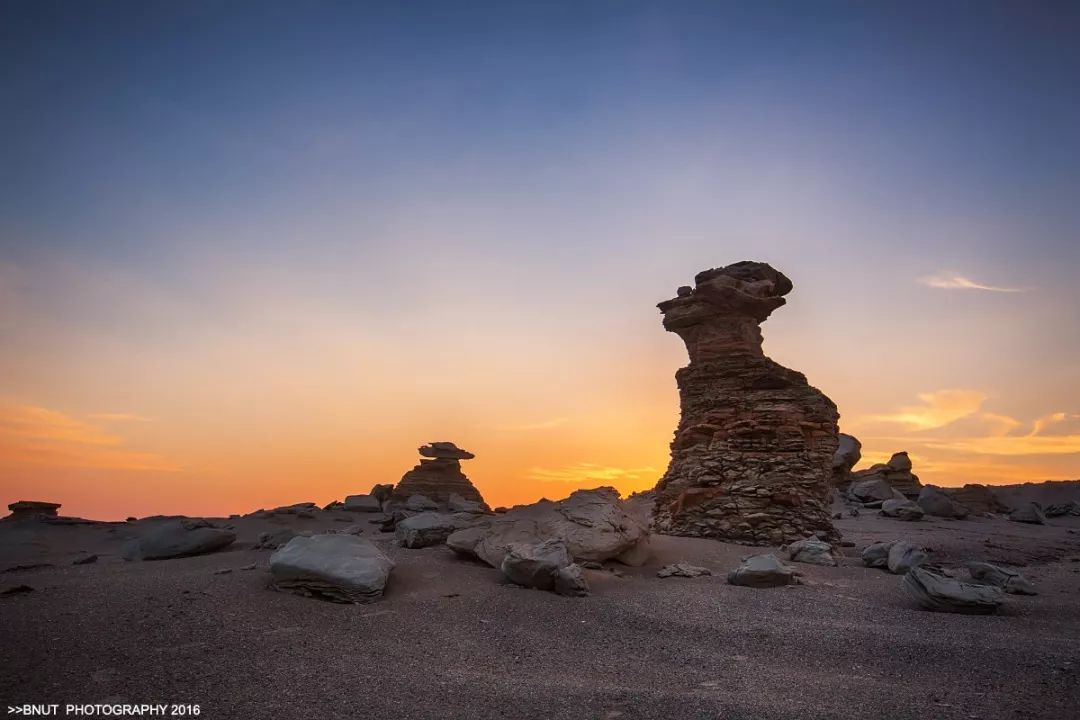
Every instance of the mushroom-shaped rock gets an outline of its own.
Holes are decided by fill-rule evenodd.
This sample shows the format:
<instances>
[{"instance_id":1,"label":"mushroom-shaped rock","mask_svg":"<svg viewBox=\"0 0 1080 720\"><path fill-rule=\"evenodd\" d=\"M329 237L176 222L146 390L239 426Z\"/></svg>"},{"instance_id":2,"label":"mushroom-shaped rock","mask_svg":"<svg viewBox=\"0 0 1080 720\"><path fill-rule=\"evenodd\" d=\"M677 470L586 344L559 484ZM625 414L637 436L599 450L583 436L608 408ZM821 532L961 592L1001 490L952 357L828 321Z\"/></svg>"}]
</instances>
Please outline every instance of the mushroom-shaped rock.
<instances>
[{"instance_id":1,"label":"mushroom-shaped rock","mask_svg":"<svg viewBox=\"0 0 1080 720\"><path fill-rule=\"evenodd\" d=\"M794 569L785 565L773 554L763 554L749 557L737 568L727 575L728 584L757 588L769 588L797 584L797 574Z\"/></svg>"},{"instance_id":2,"label":"mushroom-shaped rock","mask_svg":"<svg viewBox=\"0 0 1080 720\"><path fill-rule=\"evenodd\" d=\"M793 284L784 274L761 262L741 262L697 274L692 291L680 290L675 298L659 303L665 329L680 336L689 354L689 365L676 372L682 415L672 443L669 467L656 488L655 530L668 534L711 537L754 545L780 544L820 532L835 537L828 506L834 456L838 447L837 406L802 376L764 356L760 324L782 305Z\"/></svg>"},{"instance_id":3,"label":"mushroom-shaped rock","mask_svg":"<svg viewBox=\"0 0 1080 720\"><path fill-rule=\"evenodd\" d=\"M214 527L207 520L196 518L177 518L162 521L154 524L144 531L124 548L123 554L126 560L159 560L191 556L211 552L227 546L236 541L236 534L230 530Z\"/></svg>"},{"instance_id":4,"label":"mushroom-shaped rock","mask_svg":"<svg viewBox=\"0 0 1080 720\"><path fill-rule=\"evenodd\" d=\"M418 448L422 458L419 464L405 474L392 490L391 499L399 503L403 502L413 495L421 495L444 507L448 503L450 496L455 494L465 500L477 503L487 510L487 506L479 492L462 471L460 461L474 458L473 454L456 447L452 442L435 442Z\"/></svg>"},{"instance_id":5,"label":"mushroom-shaped rock","mask_svg":"<svg viewBox=\"0 0 1080 720\"><path fill-rule=\"evenodd\" d=\"M381 597L394 565L372 542L356 536L341 534L326 534L307 537L299 536L294 538L270 557L270 569L275 587L282 590L342 603L370 603Z\"/></svg>"},{"instance_id":6,"label":"mushroom-shaped rock","mask_svg":"<svg viewBox=\"0 0 1080 720\"><path fill-rule=\"evenodd\" d=\"M431 458L464 460L476 458L474 454L457 447L453 442L443 441L436 441L418 448L418 452L422 457Z\"/></svg>"},{"instance_id":7,"label":"mushroom-shaped rock","mask_svg":"<svg viewBox=\"0 0 1080 720\"><path fill-rule=\"evenodd\" d=\"M1003 603L1003 594L1001 589L993 586L965 583L926 568L914 567L903 578L903 587L912 598L922 607L931 611L970 614L991 614Z\"/></svg>"},{"instance_id":8,"label":"mushroom-shaped rock","mask_svg":"<svg viewBox=\"0 0 1080 720\"><path fill-rule=\"evenodd\" d=\"M21 500L9 504L8 508L11 514L3 520L13 520L36 519L43 517L57 517L61 504L41 501L31 501Z\"/></svg>"},{"instance_id":9,"label":"mushroom-shaped rock","mask_svg":"<svg viewBox=\"0 0 1080 720\"><path fill-rule=\"evenodd\" d=\"M988 563L972 561L966 564L972 578L980 582L996 586L1002 588L1006 593L1022 595L1034 595L1038 594L1033 584L1020 573Z\"/></svg>"}]
</instances>

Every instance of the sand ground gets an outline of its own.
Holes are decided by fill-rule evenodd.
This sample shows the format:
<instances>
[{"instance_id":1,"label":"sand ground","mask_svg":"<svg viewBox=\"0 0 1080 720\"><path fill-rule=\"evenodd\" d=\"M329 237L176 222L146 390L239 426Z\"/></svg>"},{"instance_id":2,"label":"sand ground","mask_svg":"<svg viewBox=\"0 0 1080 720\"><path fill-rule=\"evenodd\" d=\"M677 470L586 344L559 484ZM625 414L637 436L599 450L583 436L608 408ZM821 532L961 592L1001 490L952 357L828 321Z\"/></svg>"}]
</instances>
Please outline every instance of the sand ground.
<instances>
[{"instance_id":1,"label":"sand ground","mask_svg":"<svg viewBox=\"0 0 1080 720\"><path fill-rule=\"evenodd\" d=\"M18 703L195 703L204 718L601 718L1080 718L1080 517L1054 518L1045 526L1020 525L1003 519L896 521L867 513L837 522L850 546L841 568L799 565L805 585L762 591L727 585L723 576L753 549L709 540L654 537L655 559L643 568L588 572L595 593L589 598L567 598L505 584L496 570L457 558L444 547L405 551L373 526L364 535L381 543L398 564L384 598L372 605L339 605L273 591L267 587L269 551L251 549L260 531L285 525L317 531L339 529L363 516L330 511L318 518L222 519L240 534L235 546L210 555L155 562L124 562L119 550L138 525L49 526L36 523L0 523L0 585L29 584L34 592L0 597L0 710ZM904 537L930 548L934 562L950 566L972 558L1017 564L1041 591L1037 597L1011 596L998 616L939 615L917 609L900 589L900 577L862 567L856 552L873 540ZM658 567L679 559L713 568L716 577L657 579ZM89 551L101 556L95 564L71 565L72 559Z\"/></svg>"}]
</instances>

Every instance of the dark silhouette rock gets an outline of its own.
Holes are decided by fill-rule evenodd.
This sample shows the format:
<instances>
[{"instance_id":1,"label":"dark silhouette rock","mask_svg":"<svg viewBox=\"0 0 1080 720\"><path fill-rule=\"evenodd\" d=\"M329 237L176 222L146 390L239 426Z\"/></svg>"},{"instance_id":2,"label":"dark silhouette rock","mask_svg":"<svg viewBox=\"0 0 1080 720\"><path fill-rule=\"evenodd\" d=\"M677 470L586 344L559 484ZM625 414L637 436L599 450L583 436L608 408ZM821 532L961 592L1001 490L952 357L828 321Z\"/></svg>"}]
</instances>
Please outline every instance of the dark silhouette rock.
<instances>
[{"instance_id":1,"label":"dark silhouette rock","mask_svg":"<svg viewBox=\"0 0 1080 720\"><path fill-rule=\"evenodd\" d=\"M850 483L852 470L861 458L861 442L852 435L841 433L838 436L838 447L833 457L832 470L834 487L844 488Z\"/></svg>"},{"instance_id":2,"label":"dark silhouette rock","mask_svg":"<svg viewBox=\"0 0 1080 720\"><path fill-rule=\"evenodd\" d=\"M742 262L697 274L694 290L659 304L665 329L679 335L687 346L690 363L675 374L680 393L681 419L671 446L671 463L656 489L655 530L669 534L717 538L748 544L780 544L820 533L835 537L828 506L834 457L838 448L837 409L831 400L809 384L803 374L785 368L763 355L760 324L784 302L793 285L786 276L764 263Z\"/></svg>"},{"instance_id":3,"label":"dark silhouette rock","mask_svg":"<svg viewBox=\"0 0 1080 720\"><path fill-rule=\"evenodd\" d=\"M448 505L451 495L457 495L463 500L478 503L486 511L488 507L482 496L461 470L460 460L474 458L473 454L460 449L448 442L435 442L418 449L423 458L417 466L405 474L393 490L392 501L406 502L412 495L421 495L441 506Z\"/></svg>"},{"instance_id":4,"label":"dark silhouette rock","mask_svg":"<svg viewBox=\"0 0 1080 720\"><path fill-rule=\"evenodd\" d=\"M1031 524L1045 524L1045 515L1040 504L1036 502L1029 502L1011 511L1008 518L1012 521Z\"/></svg>"},{"instance_id":5,"label":"dark silhouette rock","mask_svg":"<svg viewBox=\"0 0 1080 720\"><path fill-rule=\"evenodd\" d=\"M917 498L923 486L918 477L912 471L912 463L906 451L901 451L893 455L887 463L874 465L868 469L856 471L851 474L852 486L859 483L867 483L871 481L884 481L893 489L910 499Z\"/></svg>"},{"instance_id":6,"label":"dark silhouette rock","mask_svg":"<svg viewBox=\"0 0 1080 720\"><path fill-rule=\"evenodd\" d=\"M970 513L967 508L942 489L932 485L922 487L917 500L919 506L928 514L940 517L962 519Z\"/></svg>"},{"instance_id":7,"label":"dark silhouette rock","mask_svg":"<svg viewBox=\"0 0 1080 720\"><path fill-rule=\"evenodd\" d=\"M61 504L39 501L29 501L23 500L14 502L9 504L8 509L12 513L3 519L8 520L14 520L37 519L48 517L57 517Z\"/></svg>"},{"instance_id":8,"label":"dark silhouette rock","mask_svg":"<svg viewBox=\"0 0 1080 720\"><path fill-rule=\"evenodd\" d=\"M991 487L980 484L966 484L959 488L940 488L946 494L971 512L978 514L987 513L1004 514L1009 512L1010 508Z\"/></svg>"}]
</instances>

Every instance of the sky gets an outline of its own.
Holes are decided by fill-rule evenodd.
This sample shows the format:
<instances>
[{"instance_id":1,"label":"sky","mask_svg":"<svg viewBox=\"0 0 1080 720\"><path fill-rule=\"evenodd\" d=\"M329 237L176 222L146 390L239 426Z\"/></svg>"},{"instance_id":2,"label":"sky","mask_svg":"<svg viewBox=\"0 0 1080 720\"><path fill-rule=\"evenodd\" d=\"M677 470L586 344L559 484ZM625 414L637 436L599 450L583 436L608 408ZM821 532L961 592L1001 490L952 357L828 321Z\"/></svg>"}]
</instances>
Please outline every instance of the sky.
<instances>
[{"instance_id":1,"label":"sky","mask_svg":"<svg viewBox=\"0 0 1080 720\"><path fill-rule=\"evenodd\" d=\"M613 485L623 492L647 489L663 474L679 410L673 372L687 361L680 339L663 331L656 306L701 270L745 259L769 262L792 278L796 289L763 326L767 354L804 374L841 409L841 429L863 440L863 467L906 449L924 483L999 483L1080 478L1080 70L1080 5L1066 2L294 2L5 0L0 7L0 497L62 502L62 513L109 519L156 514L228 514L302 501L328 502L402 477L424 442L448 439L477 454L463 468L493 506L563 497L576 488Z\"/></svg>"}]
</instances>

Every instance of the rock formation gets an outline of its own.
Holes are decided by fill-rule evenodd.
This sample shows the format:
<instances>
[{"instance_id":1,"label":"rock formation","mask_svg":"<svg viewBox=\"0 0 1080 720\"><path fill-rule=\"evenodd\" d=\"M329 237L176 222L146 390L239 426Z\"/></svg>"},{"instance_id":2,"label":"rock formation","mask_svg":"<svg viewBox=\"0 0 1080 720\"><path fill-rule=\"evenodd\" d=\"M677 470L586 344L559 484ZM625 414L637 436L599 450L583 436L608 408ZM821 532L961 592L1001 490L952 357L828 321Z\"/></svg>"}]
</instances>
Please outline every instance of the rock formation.
<instances>
[{"instance_id":1,"label":"rock formation","mask_svg":"<svg viewBox=\"0 0 1080 720\"><path fill-rule=\"evenodd\" d=\"M405 503L413 495L423 496L441 505L449 504L451 495L456 495L462 499L480 504L486 512L488 507L481 495L461 470L460 460L472 459L475 455L459 448L451 442L434 442L417 449L422 458L419 464L405 474L393 490L392 499Z\"/></svg>"},{"instance_id":2,"label":"rock formation","mask_svg":"<svg viewBox=\"0 0 1080 720\"><path fill-rule=\"evenodd\" d=\"M840 433L838 437L839 445L834 455L832 467L833 483L835 487L843 489L850 483L852 470L861 458L861 442L851 434Z\"/></svg>"},{"instance_id":3,"label":"rock formation","mask_svg":"<svg viewBox=\"0 0 1080 720\"><path fill-rule=\"evenodd\" d=\"M11 514L3 519L10 520L38 519L44 517L57 517L60 504L40 501L27 501L23 500L14 502L9 504L8 508Z\"/></svg>"},{"instance_id":4,"label":"rock formation","mask_svg":"<svg viewBox=\"0 0 1080 720\"><path fill-rule=\"evenodd\" d=\"M992 488L981 484L966 484L959 488L941 488L945 493L972 513L995 513L1002 514L1010 512L1010 508L998 495Z\"/></svg>"},{"instance_id":5,"label":"rock formation","mask_svg":"<svg viewBox=\"0 0 1080 720\"><path fill-rule=\"evenodd\" d=\"M884 480L892 488L910 499L917 499L923 486L917 476L912 471L912 463L906 451L894 453L887 463L874 465L868 469L853 472L850 477L852 484L875 480Z\"/></svg>"},{"instance_id":6,"label":"rock formation","mask_svg":"<svg viewBox=\"0 0 1080 720\"><path fill-rule=\"evenodd\" d=\"M820 533L835 537L828 510L834 456L838 448L838 413L834 402L808 383L803 374L780 366L763 354L760 323L785 302L783 296L792 290L791 280L765 263L741 262L697 274L694 288L680 287L677 297L659 304L665 329L679 335L686 345L691 363L676 373L681 405L681 419L671 446L671 462L658 485L654 527L662 533L719 538L747 544L780 544Z\"/></svg>"}]
</instances>

